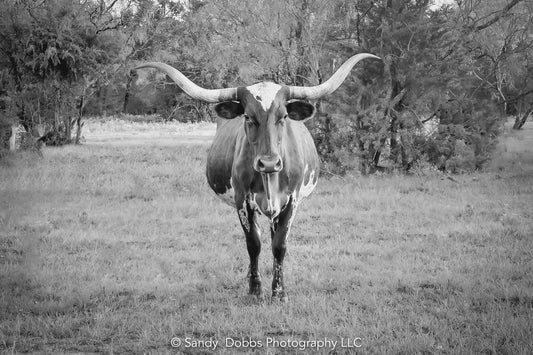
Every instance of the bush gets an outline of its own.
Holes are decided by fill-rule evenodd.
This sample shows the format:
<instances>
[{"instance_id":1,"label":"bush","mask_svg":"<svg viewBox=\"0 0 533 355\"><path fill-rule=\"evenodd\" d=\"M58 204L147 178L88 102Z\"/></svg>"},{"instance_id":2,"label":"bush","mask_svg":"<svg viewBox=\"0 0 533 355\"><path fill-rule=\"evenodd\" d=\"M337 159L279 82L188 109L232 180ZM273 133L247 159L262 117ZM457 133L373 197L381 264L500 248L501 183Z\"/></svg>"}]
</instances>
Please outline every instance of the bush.
<instances>
[{"instance_id":1,"label":"bush","mask_svg":"<svg viewBox=\"0 0 533 355\"><path fill-rule=\"evenodd\" d=\"M391 130L390 119L381 118L382 107L378 103L351 113L347 111L321 115L309 124L320 156L326 169L337 174L343 174L358 167L362 174L395 170L408 172L428 163L439 170L454 173L468 172L482 168L489 159L495 147L503 122L492 103L485 101L477 104L472 100L453 100L441 105L436 114L436 122L426 123L436 125L432 133L428 133L418 119L405 110L397 115L399 122L394 145L391 144Z\"/></svg>"},{"instance_id":2,"label":"bush","mask_svg":"<svg viewBox=\"0 0 533 355\"><path fill-rule=\"evenodd\" d=\"M440 170L455 173L467 172L482 168L489 159L496 145L498 137L504 120L493 112L497 112L491 104L486 102L475 106L473 102L463 102L453 101L443 105L439 111L439 123L438 128L433 135L427 137L427 142L421 152L427 156L428 161ZM465 106L473 108L465 110Z\"/></svg>"}]
</instances>

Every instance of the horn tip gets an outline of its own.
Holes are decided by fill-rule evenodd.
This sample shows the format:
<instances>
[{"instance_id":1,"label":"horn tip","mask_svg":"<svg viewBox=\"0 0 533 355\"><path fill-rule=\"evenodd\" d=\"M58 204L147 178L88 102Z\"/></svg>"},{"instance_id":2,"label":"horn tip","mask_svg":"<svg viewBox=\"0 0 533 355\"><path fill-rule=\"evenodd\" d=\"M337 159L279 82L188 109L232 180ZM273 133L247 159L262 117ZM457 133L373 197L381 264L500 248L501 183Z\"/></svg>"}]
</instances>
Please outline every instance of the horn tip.
<instances>
[{"instance_id":1,"label":"horn tip","mask_svg":"<svg viewBox=\"0 0 533 355\"><path fill-rule=\"evenodd\" d=\"M361 58L364 59L375 59L382 60L382 58L373 54L367 53L360 53L355 56L363 57Z\"/></svg>"}]
</instances>

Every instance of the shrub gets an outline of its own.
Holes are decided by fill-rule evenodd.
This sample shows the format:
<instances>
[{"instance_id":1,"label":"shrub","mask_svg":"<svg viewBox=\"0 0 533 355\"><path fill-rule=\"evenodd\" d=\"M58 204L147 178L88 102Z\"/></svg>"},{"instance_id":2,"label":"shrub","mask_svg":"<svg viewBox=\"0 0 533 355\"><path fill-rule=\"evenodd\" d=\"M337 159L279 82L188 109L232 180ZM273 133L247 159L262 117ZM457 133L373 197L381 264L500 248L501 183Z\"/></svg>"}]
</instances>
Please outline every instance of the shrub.
<instances>
[{"instance_id":1,"label":"shrub","mask_svg":"<svg viewBox=\"0 0 533 355\"><path fill-rule=\"evenodd\" d=\"M497 138L501 131L503 121L491 104L487 102L477 105L472 102L462 103L455 100L444 105L439 112L439 124L437 130L427 138L427 142L421 152L426 155L429 162L436 166L439 170L457 173L470 171L481 168L489 159L497 143ZM465 109L467 107L473 109Z\"/></svg>"}]
</instances>

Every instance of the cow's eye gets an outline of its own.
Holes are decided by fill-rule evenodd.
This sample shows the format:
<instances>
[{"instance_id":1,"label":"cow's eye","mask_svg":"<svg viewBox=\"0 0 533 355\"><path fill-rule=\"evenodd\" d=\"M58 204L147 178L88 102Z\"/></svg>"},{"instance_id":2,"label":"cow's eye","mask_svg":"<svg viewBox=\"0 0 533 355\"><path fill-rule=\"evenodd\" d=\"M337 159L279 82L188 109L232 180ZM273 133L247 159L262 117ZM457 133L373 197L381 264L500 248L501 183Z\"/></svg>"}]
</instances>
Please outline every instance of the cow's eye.
<instances>
[{"instance_id":1,"label":"cow's eye","mask_svg":"<svg viewBox=\"0 0 533 355\"><path fill-rule=\"evenodd\" d=\"M285 114L285 115L279 118L276 122L276 124L284 124L286 120L287 118L288 120L288 114Z\"/></svg>"},{"instance_id":2,"label":"cow's eye","mask_svg":"<svg viewBox=\"0 0 533 355\"><path fill-rule=\"evenodd\" d=\"M255 126L256 122L256 121L248 115L246 114L244 114L245 122L248 124L254 124Z\"/></svg>"}]
</instances>

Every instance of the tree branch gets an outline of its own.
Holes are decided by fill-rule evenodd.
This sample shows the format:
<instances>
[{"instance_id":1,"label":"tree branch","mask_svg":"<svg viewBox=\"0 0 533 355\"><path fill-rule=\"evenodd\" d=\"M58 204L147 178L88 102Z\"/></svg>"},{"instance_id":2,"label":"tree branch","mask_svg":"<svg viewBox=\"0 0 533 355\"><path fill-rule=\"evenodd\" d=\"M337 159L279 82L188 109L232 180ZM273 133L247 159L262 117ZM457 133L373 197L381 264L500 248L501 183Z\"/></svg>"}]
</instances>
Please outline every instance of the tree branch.
<instances>
[{"instance_id":1,"label":"tree branch","mask_svg":"<svg viewBox=\"0 0 533 355\"><path fill-rule=\"evenodd\" d=\"M533 93L533 89L531 89L527 91L523 93L522 93L511 99L505 100L506 103L510 103L516 101L517 101L523 97L524 97L532 93Z\"/></svg>"},{"instance_id":2,"label":"tree branch","mask_svg":"<svg viewBox=\"0 0 533 355\"><path fill-rule=\"evenodd\" d=\"M394 108L403 98L405 95L407 91L407 88L403 88L390 102L388 106L389 111L390 110Z\"/></svg>"},{"instance_id":3,"label":"tree branch","mask_svg":"<svg viewBox=\"0 0 533 355\"><path fill-rule=\"evenodd\" d=\"M490 26L499 21L502 17L506 15L508 11L512 9L514 6L523 1L524 0L513 0L508 4L496 15L493 18L486 22L480 25L475 26L474 29L476 31L480 31Z\"/></svg>"}]
</instances>

